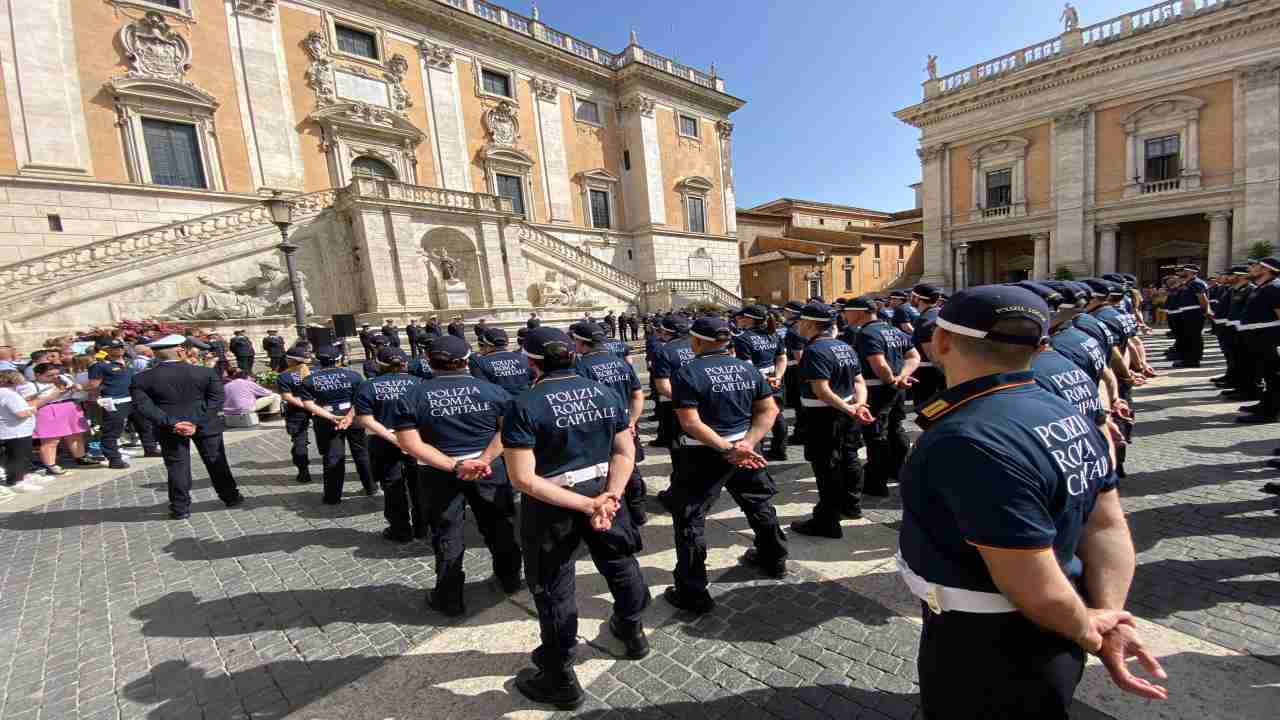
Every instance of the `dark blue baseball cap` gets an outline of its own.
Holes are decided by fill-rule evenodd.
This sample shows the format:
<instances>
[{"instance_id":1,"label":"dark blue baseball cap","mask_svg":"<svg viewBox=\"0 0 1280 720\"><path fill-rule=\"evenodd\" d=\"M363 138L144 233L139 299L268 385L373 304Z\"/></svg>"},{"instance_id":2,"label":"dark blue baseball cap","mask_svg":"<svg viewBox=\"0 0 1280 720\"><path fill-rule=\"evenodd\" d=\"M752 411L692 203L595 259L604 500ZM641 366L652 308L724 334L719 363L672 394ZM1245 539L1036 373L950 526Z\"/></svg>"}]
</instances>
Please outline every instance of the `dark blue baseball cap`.
<instances>
[{"instance_id":1,"label":"dark blue baseball cap","mask_svg":"<svg viewBox=\"0 0 1280 720\"><path fill-rule=\"evenodd\" d=\"M389 339L385 335L377 334L370 337L369 341L371 345L376 346L380 346L389 344Z\"/></svg>"},{"instance_id":2,"label":"dark blue baseball cap","mask_svg":"<svg viewBox=\"0 0 1280 720\"><path fill-rule=\"evenodd\" d=\"M429 359L445 362L453 362L466 359L470 354L470 348L466 341L453 335L445 335L435 340L429 352Z\"/></svg>"},{"instance_id":3,"label":"dark blue baseball cap","mask_svg":"<svg viewBox=\"0 0 1280 720\"><path fill-rule=\"evenodd\" d=\"M1126 284L1128 281L1123 275L1116 273L1109 273L1101 275L1101 279L1122 285Z\"/></svg>"},{"instance_id":4,"label":"dark blue baseball cap","mask_svg":"<svg viewBox=\"0 0 1280 720\"><path fill-rule=\"evenodd\" d=\"M1271 256L1259 260L1258 264L1267 269L1273 273L1280 273L1280 257Z\"/></svg>"},{"instance_id":5,"label":"dark blue baseball cap","mask_svg":"<svg viewBox=\"0 0 1280 720\"><path fill-rule=\"evenodd\" d=\"M311 354L311 349L308 343L303 342L296 344L286 351L285 358L304 362L310 360Z\"/></svg>"},{"instance_id":6,"label":"dark blue baseball cap","mask_svg":"<svg viewBox=\"0 0 1280 720\"><path fill-rule=\"evenodd\" d=\"M1123 295L1123 288L1113 282L1099 278L1090 278L1083 281L1089 287L1095 297L1099 296L1103 297L1114 296L1118 297Z\"/></svg>"},{"instance_id":7,"label":"dark blue baseball cap","mask_svg":"<svg viewBox=\"0 0 1280 720\"><path fill-rule=\"evenodd\" d=\"M509 344L509 338L505 330L497 327L484 327L479 334L478 341L480 344L492 347L503 347Z\"/></svg>"},{"instance_id":8,"label":"dark blue baseball cap","mask_svg":"<svg viewBox=\"0 0 1280 720\"><path fill-rule=\"evenodd\" d=\"M726 342L732 338L730 327L724 319L716 317L703 317L698 319L693 323L690 333L693 337L706 341L716 343Z\"/></svg>"},{"instance_id":9,"label":"dark blue baseball cap","mask_svg":"<svg viewBox=\"0 0 1280 720\"><path fill-rule=\"evenodd\" d=\"M1230 273L1237 276L1248 276L1248 265L1235 265L1230 268Z\"/></svg>"},{"instance_id":10,"label":"dark blue baseball cap","mask_svg":"<svg viewBox=\"0 0 1280 720\"><path fill-rule=\"evenodd\" d=\"M901 299L905 300L909 297L909 293L905 290L895 290L889 293L889 297L892 298Z\"/></svg>"},{"instance_id":11,"label":"dark blue baseball cap","mask_svg":"<svg viewBox=\"0 0 1280 720\"><path fill-rule=\"evenodd\" d=\"M937 326L955 334L1002 343L1037 347L1048 333L1050 311L1044 300L1034 292L1025 288L1009 285L986 285L966 289L954 294L940 312L936 322ZM1023 319L1032 321L1035 327L1034 331L1025 335L1015 335L993 330L997 324L1008 319Z\"/></svg>"},{"instance_id":12,"label":"dark blue baseball cap","mask_svg":"<svg viewBox=\"0 0 1280 720\"><path fill-rule=\"evenodd\" d=\"M843 310L855 310L873 312L877 309L874 300L867 296L859 296L845 301Z\"/></svg>"},{"instance_id":13,"label":"dark blue baseball cap","mask_svg":"<svg viewBox=\"0 0 1280 720\"><path fill-rule=\"evenodd\" d=\"M805 305L801 311L800 319L823 323L830 323L834 321L835 309L821 302L812 302Z\"/></svg>"},{"instance_id":14,"label":"dark blue baseball cap","mask_svg":"<svg viewBox=\"0 0 1280 720\"><path fill-rule=\"evenodd\" d=\"M378 350L376 354L376 361L379 365L408 364L408 357L401 349L394 347L383 347Z\"/></svg>"},{"instance_id":15,"label":"dark blue baseball cap","mask_svg":"<svg viewBox=\"0 0 1280 720\"><path fill-rule=\"evenodd\" d=\"M342 355L342 351L335 345L323 345L316 349L315 355L318 359L330 361L339 359Z\"/></svg>"},{"instance_id":16,"label":"dark blue baseball cap","mask_svg":"<svg viewBox=\"0 0 1280 720\"><path fill-rule=\"evenodd\" d=\"M563 332L552 327L540 326L529 331L524 344L525 353L531 358L540 360L544 358L551 352L558 352L558 354L572 354L575 346L571 338Z\"/></svg>"},{"instance_id":17,"label":"dark blue baseball cap","mask_svg":"<svg viewBox=\"0 0 1280 720\"><path fill-rule=\"evenodd\" d=\"M942 291L935 285L927 283L921 283L913 287L912 293L920 297L930 300L938 300L942 295Z\"/></svg>"},{"instance_id":18,"label":"dark blue baseball cap","mask_svg":"<svg viewBox=\"0 0 1280 720\"><path fill-rule=\"evenodd\" d=\"M682 335L689 332L691 322L688 316L681 314L670 314L663 318L662 323L662 330L677 335Z\"/></svg>"},{"instance_id":19,"label":"dark blue baseball cap","mask_svg":"<svg viewBox=\"0 0 1280 720\"><path fill-rule=\"evenodd\" d=\"M569 334L573 339L588 343L598 343L602 342L607 338L607 334L604 328L596 322L583 321L573 324L570 328Z\"/></svg>"},{"instance_id":20,"label":"dark blue baseball cap","mask_svg":"<svg viewBox=\"0 0 1280 720\"><path fill-rule=\"evenodd\" d=\"M1026 280L1012 284L1016 287L1020 287L1032 291L1045 301L1051 310L1055 310L1066 302L1065 297L1060 293L1050 286L1044 283Z\"/></svg>"},{"instance_id":21,"label":"dark blue baseball cap","mask_svg":"<svg viewBox=\"0 0 1280 720\"><path fill-rule=\"evenodd\" d=\"M1064 303L1070 305L1081 306L1087 301L1085 295L1080 290L1075 283L1071 282L1051 280L1044 283L1047 286L1062 296Z\"/></svg>"},{"instance_id":22,"label":"dark blue baseball cap","mask_svg":"<svg viewBox=\"0 0 1280 720\"><path fill-rule=\"evenodd\" d=\"M751 305L741 309L741 315L750 319L759 321L763 321L767 319L769 312L768 308L763 305Z\"/></svg>"},{"instance_id":23,"label":"dark blue baseball cap","mask_svg":"<svg viewBox=\"0 0 1280 720\"><path fill-rule=\"evenodd\" d=\"M795 300L792 300L785 303L784 308L783 306L784 311L795 313L802 313L805 304Z\"/></svg>"}]
</instances>

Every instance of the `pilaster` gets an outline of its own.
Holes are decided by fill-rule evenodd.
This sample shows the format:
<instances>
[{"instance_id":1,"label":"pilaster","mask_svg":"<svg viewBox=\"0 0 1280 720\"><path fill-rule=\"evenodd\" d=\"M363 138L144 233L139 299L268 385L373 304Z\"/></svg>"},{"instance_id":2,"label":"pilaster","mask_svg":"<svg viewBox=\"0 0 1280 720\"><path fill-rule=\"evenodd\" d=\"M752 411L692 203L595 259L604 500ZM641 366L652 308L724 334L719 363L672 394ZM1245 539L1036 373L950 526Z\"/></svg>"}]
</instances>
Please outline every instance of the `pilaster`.
<instances>
[{"instance_id":1,"label":"pilaster","mask_svg":"<svg viewBox=\"0 0 1280 720\"><path fill-rule=\"evenodd\" d=\"M1117 234L1119 229L1118 225L1112 224L1097 225L1097 229L1099 237L1097 258L1094 273L1098 275L1117 272Z\"/></svg>"},{"instance_id":2,"label":"pilaster","mask_svg":"<svg viewBox=\"0 0 1280 720\"><path fill-rule=\"evenodd\" d=\"M1034 279L1046 279L1059 267L1065 266L1078 274L1088 272L1088 256L1093 248L1092 235L1085 236L1085 223L1086 130L1091 111L1086 108L1074 108L1054 116L1055 178L1054 192L1057 217L1052 244L1049 248L1047 236L1044 241L1049 253L1043 266L1039 267Z\"/></svg>"},{"instance_id":3,"label":"pilaster","mask_svg":"<svg viewBox=\"0 0 1280 720\"><path fill-rule=\"evenodd\" d=\"M732 141L733 123L726 121L718 121L716 125L720 152L720 170L721 174L720 183L723 195L724 225L726 234L736 235L736 202L732 155Z\"/></svg>"},{"instance_id":4,"label":"pilaster","mask_svg":"<svg viewBox=\"0 0 1280 720\"><path fill-rule=\"evenodd\" d=\"M555 222L571 223L573 219L572 212L572 194L568 169L559 88L551 81L534 77L531 81L539 133L544 178L550 209L550 221Z\"/></svg>"},{"instance_id":5,"label":"pilaster","mask_svg":"<svg viewBox=\"0 0 1280 720\"><path fill-rule=\"evenodd\" d=\"M460 89L452 48L424 41L419 45L424 83L431 107L432 135L433 149L442 184L447 189L469 192L473 191L470 178L470 162L468 156L466 134L461 108Z\"/></svg>"},{"instance_id":6,"label":"pilaster","mask_svg":"<svg viewBox=\"0 0 1280 720\"><path fill-rule=\"evenodd\" d=\"M657 110L654 98L637 94L629 97L621 104L624 111L624 148L629 152L631 171L624 170L624 189L627 194L627 211L634 225L666 225L668 221L665 205L665 182L658 131L655 114Z\"/></svg>"},{"instance_id":7,"label":"pilaster","mask_svg":"<svg viewBox=\"0 0 1280 720\"><path fill-rule=\"evenodd\" d=\"M277 23L274 3L243 0L226 8L235 79L245 126L245 133L257 186L278 189L302 190L304 186L304 171L280 29Z\"/></svg>"},{"instance_id":8,"label":"pilaster","mask_svg":"<svg viewBox=\"0 0 1280 720\"><path fill-rule=\"evenodd\" d=\"M1231 264L1231 240L1229 224L1232 213L1228 210L1208 213L1205 217L1210 224L1207 266L1204 270L1206 275L1228 268Z\"/></svg>"},{"instance_id":9,"label":"pilaster","mask_svg":"<svg viewBox=\"0 0 1280 720\"><path fill-rule=\"evenodd\" d=\"M923 266L922 281L943 286L951 286L948 259L951 252L943 233L945 177L943 159L947 151L943 145L929 145L916 150L922 164L923 226L924 235L923 246Z\"/></svg>"},{"instance_id":10,"label":"pilaster","mask_svg":"<svg viewBox=\"0 0 1280 720\"><path fill-rule=\"evenodd\" d=\"M1050 263L1051 246L1049 233L1037 233L1030 236L1034 244L1033 259L1033 265L1031 279L1036 280L1048 279L1051 273L1049 269Z\"/></svg>"},{"instance_id":11,"label":"pilaster","mask_svg":"<svg viewBox=\"0 0 1280 720\"><path fill-rule=\"evenodd\" d=\"M1246 119L1246 147L1245 222L1244 247L1233 247L1234 260L1244 260L1249 244L1260 241L1275 242L1280 233L1280 62L1271 61L1248 67L1244 72Z\"/></svg>"}]
</instances>

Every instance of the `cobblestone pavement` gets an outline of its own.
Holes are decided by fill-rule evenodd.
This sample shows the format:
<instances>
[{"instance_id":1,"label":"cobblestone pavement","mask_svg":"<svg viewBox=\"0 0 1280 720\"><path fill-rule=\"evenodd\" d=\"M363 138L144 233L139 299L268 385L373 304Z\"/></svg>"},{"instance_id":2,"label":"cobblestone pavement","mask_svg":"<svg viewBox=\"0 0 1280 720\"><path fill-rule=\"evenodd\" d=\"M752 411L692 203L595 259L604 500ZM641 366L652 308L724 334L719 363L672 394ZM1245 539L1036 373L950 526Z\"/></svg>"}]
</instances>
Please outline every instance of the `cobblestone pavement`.
<instances>
[{"instance_id":1,"label":"cobblestone pavement","mask_svg":"<svg viewBox=\"0 0 1280 720\"><path fill-rule=\"evenodd\" d=\"M157 467L122 475L34 510L0 516L0 720L143 718L363 718L546 717L515 694L508 679L537 641L527 591L507 599L491 582L486 551L467 550L469 618L451 623L424 608L423 591L434 583L429 545L390 545L380 538L382 499L355 495L336 508L320 505L318 485L295 485L283 430L233 444L229 451L248 504L227 511L200 478L190 521L168 521L162 470ZM615 661L607 633L591 634L608 615L607 592L584 561L579 567L588 705L571 716L594 718L909 718L918 715L918 609L891 572L894 533L900 516L896 497L874 504L866 520L847 524L845 540L822 543L792 537L793 571L784 581L762 580L734 562L751 535L726 496L708 526L716 611L698 620L672 612L658 597L674 563L669 518L654 512L641 561L656 598L647 618L654 652L642 662ZM1176 693L1201 699L1197 712L1134 704L1111 706L1096 669L1087 672L1075 717L1266 717L1253 708L1214 702L1214 677L1236 694L1280 688L1280 501L1257 490L1271 476L1262 462L1280 442L1277 426L1236 426L1233 404L1219 404L1206 381L1220 365L1211 362L1202 370L1174 371L1138 394L1139 430L1122 490L1140 555L1131 608L1174 638L1165 657ZM810 472L797 458L776 469L783 522L805 516L816 495ZM665 486L669 463L659 450L644 465L651 493ZM473 527L467 543L480 546Z\"/></svg>"}]
</instances>

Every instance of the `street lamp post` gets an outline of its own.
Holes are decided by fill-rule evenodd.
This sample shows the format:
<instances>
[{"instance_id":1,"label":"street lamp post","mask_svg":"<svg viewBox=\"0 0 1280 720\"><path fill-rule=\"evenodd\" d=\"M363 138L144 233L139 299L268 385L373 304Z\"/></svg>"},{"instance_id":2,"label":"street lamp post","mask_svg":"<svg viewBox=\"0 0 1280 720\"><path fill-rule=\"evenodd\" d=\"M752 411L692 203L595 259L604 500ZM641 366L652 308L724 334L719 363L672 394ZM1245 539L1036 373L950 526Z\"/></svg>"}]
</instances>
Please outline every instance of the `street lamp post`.
<instances>
[{"instance_id":1,"label":"street lamp post","mask_svg":"<svg viewBox=\"0 0 1280 720\"><path fill-rule=\"evenodd\" d=\"M278 191L274 191L272 197L265 201L272 220L281 232L282 241L278 247L285 257L287 273L291 286L294 309L296 334L299 341L305 340L307 323L301 285L298 279L294 255L300 246L292 242L288 235L288 230L292 223L293 204Z\"/></svg>"},{"instance_id":2,"label":"street lamp post","mask_svg":"<svg viewBox=\"0 0 1280 720\"><path fill-rule=\"evenodd\" d=\"M819 285L819 296L823 296L825 292L824 278L825 272L825 265L828 259L828 256L825 250L820 249L817 255L817 270Z\"/></svg>"}]
</instances>

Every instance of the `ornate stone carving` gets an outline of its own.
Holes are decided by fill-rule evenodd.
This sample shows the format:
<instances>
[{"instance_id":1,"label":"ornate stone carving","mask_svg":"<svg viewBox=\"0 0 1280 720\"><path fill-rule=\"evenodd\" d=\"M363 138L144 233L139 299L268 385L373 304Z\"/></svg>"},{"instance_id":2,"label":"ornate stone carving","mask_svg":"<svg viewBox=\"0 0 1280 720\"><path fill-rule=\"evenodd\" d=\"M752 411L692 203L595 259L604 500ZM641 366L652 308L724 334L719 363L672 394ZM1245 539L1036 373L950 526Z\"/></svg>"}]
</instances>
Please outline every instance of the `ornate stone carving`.
<instances>
[{"instance_id":1,"label":"ornate stone carving","mask_svg":"<svg viewBox=\"0 0 1280 720\"><path fill-rule=\"evenodd\" d=\"M937 79L937 64L938 56L930 54L927 57L926 71L928 75L928 79L933 80Z\"/></svg>"},{"instance_id":2,"label":"ornate stone carving","mask_svg":"<svg viewBox=\"0 0 1280 720\"><path fill-rule=\"evenodd\" d=\"M235 0L235 10L237 13L249 15L267 20L272 20L275 16L278 0Z\"/></svg>"},{"instance_id":3,"label":"ornate stone carving","mask_svg":"<svg viewBox=\"0 0 1280 720\"><path fill-rule=\"evenodd\" d=\"M336 101L336 94L333 76L333 63L329 56L329 44L324 34L318 31L311 31L302 42L302 47L312 60L306 71L304 77L308 86L315 92L317 106L321 107L332 104Z\"/></svg>"},{"instance_id":4,"label":"ornate stone carving","mask_svg":"<svg viewBox=\"0 0 1280 720\"><path fill-rule=\"evenodd\" d=\"M553 81L535 77L530 80L534 95L539 99L551 102L555 102L558 96L558 87Z\"/></svg>"},{"instance_id":5,"label":"ornate stone carving","mask_svg":"<svg viewBox=\"0 0 1280 720\"><path fill-rule=\"evenodd\" d=\"M449 72L453 72L454 64L454 56L452 48L423 40L418 47L420 53L423 59L429 66Z\"/></svg>"},{"instance_id":6,"label":"ornate stone carving","mask_svg":"<svg viewBox=\"0 0 1280 720\"><path fill-rule=\"evenodd\" d=\"M1059 20L1064 23L1064 32L1069 32L1077 29L1079 22L1079 17L1078 12L1070 2L1064 4L1064 10L1060 16Z\"/></svg>"},{"instance_id":7,"label":"ornate stone carving","mask_svg":"<svg viewBox=\"0 0 1280 720\"><path fill-rule=\"evenodd\" d=\"M1078 127L1086 121L1091 111L1087 106L1081 106L1062 111L1053 115L1053 119L1056 127L1061 130L1072 129Z\"/></svg>"},{"instance_id":8,"label":"ornate stone carving","mask_svg":"<svg viewBox=\"0 0 1280 720\"><path fill-rule=\"evenodd\" d=\"M210 289L175 305L167 313L171 318L183 320L211 320L260 317L274 315L293 315L293 306L292 284L284 270L278 266L264 262L259 264L260 276L234 286L222 285L205 276L199 276L198 280ZM314 312L305 286L306 278L303 273L297 272L306 315L310 315Z\"/></svg>"},{"instance_id":9,"label":"ornate stone carving","mask_svg":"<svg viewBox=\"0 0 1280 720\"><path fill-rule=\"evenodd\" d=\"M514 106L506 101L502 101L486 111L483 116L483 122L493 144L504 146L514 146L519 136L519 125Z\"/></svg>"},{"instance_id":10,"label":"ornate stone carving","mask_svg":"<svg viewBox=\"0 0 1280 720\"><path fill-rule=\"evenodd\" d=\"M720 120L716 122L716 129L721 139L727 140L731 138L734 127L732 122Z\"/></svg>"},{"instance_id":11,"label":"ornate stone carving","mask_svg":"<svg viewBox=\"0 0 1280 720\"><path fill-rule=\"evenodd\" d=\"M916 152L922 163L926 164L934 161L940 159L945 149L942 144L936 144L918 148Z\"/></svg>"},{"instance_id":12,"label":"ornate stone carving","mask_svg":"<svg viewBox=\"0 0 1280 720\"><path fill-rule=\"evenodd\" d=\"M632 112L637 112L642 115L648 117L653 117L656 105L655 100L651 97L641 94L637 94L629 97L620 104L620 108L625 111Z\"/></svg>"},{"instance_id":13,"label":"ornate stone carving","mask_svg":"<svg viewBox=\"0 0 1280 720\"><path fill-rule=\"evenodd\" d=\"M543 281L535 282L530 288L530 299L536 307L567 306L572 306L576 304L580 283L579 279L567 273L563 282L559 281L557 270L548 270Z\"/></svg>"},{"instance_id":14,"label":"ornate stone carving","mask_svg":"<svg viewBox=\"0 0 1280 720\"><path fill-rule=\"evenodd\" d=\"M187 40L169 26L164 16L156 12L147 12L144 17L122 28L118 34L129 64L128 78L152 78L183 82L186 72L191 68L192 50Z\"/></svg>"},{"instance_id":15,"label":"ornate stone carving","mask_svg":"<svg viewBox=\"0 0 1280 720\"><path fill-rule=\"evenodd\" d=\"M1268 61L1244 67L1243 73L1247 88L1255 88L1275 84L1280 80L1280 62L1274 61Z\"/></svg>"},{"instance_id":16,"label":"ornate stone carving","mask_svg":"<svg viewBox=\"0 0 1280 720\"><path fill-rule=\"evenodd\" d=\"M389 84L392 106L392 110L403 113L414 104L408 92L404 87L404 80L409 68L409 63L403 55L395 54L389 59L384 77Z\"/></svg>"}]
</instances>

